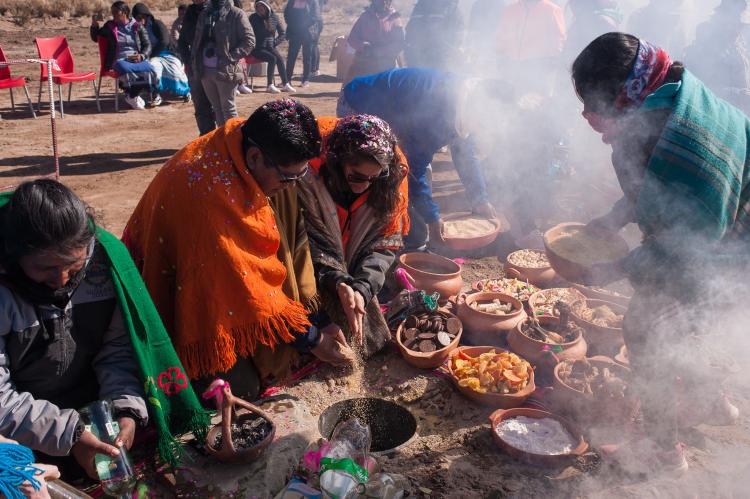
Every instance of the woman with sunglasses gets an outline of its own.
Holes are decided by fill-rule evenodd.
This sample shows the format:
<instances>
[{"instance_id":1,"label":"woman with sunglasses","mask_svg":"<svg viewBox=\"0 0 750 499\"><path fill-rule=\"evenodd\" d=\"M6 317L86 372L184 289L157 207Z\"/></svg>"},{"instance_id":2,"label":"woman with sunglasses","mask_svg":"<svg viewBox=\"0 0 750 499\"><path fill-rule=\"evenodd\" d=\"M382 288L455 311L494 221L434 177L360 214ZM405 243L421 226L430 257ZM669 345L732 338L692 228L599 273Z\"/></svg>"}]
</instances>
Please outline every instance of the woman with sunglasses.
<instances>
[{"instance_id":1,"label":"woman with sunglasses","mask_svg":"<svg viewBox=\"0 0 750 499\"><path fill-rule=\"evenodd\" d=\"M393 261L395 254L403 245L402 237L408 230L408 189L406 160L397 147L397 140L389 125L382 119L368 115L356 115L338 120L334 118L320 118L318 122L324 142L323 155L311 162L311 173L299 183L299 191L323 312L342 328L367 357L381 349L390 336L376 297L384 284L386 272Z\"/></svg>"},{"instance_id":2,"label":"woman with sunglasses","mask_svg":"<svg viewBox=\"0 0 750 499\"><path fill-rule=\"evenodd\" d=\"M688 465L679 438L679 429L702 423L726 424L736 420L739 414L720 389L724 373L715 367L731 364L731 341L744 341L748 318L743 298L747 295L747 269L750 228L749 150L750 122L740 111L718 98L680 62L672 61L667 51L629 34L607 33L588 44L571 67L576 92L583 102L583 116L607 144L611 144L613 165L624 195L610 213L589 223L589 230L609 234L635 222L643 234L642 244L617 262L595 265L589 284L602 285L627 277L636 290L623 320L623 332L633 376L630 391L640 398L644 431L625 445L601 447L611 457L628 466L639 465L639 471L685 471Z\"/></svg>"}]
</instances>

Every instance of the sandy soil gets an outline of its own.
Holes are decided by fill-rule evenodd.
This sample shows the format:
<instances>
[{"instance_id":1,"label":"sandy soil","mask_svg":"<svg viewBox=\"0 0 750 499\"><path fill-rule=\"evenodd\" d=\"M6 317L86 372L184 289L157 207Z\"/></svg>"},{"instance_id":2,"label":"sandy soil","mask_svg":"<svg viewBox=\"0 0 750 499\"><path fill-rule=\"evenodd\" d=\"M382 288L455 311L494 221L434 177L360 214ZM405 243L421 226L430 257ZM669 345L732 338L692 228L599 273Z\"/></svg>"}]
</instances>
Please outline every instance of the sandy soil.
<instances>
[{"instance_id":1,"label":"sandy soil","mask_svg":"<svg viewBox=\"0 0 750 499\"><path fill-rule=\"evenodd\" d=\"M392 459L385 459L383 469L408 474L418 486L417 495L435 497L639 497L650 496L689 497L746 497L750 442L749 419L744 415L739 426L727 428L701 427L685 435L692 473L682 479L625 477L600 468L592 472L544 470L519 463L497 450L491 439L487 418L491 411L464 400L443 377L409 368L393 350L368 363L365 385L369 392L402 401L419 417L419 436ZM169 100L156 110L114 112L111 94L104 93L102 113L97 113L90 85L75 85L72 102L65 104L66 118L58 121L62 179L95 208L102 224L119 235L146 186L164 161L197 135L192 104ZM0 187L52 171L49 119L46 109L34 120L30 118L22 93L16 92L16 111L11 113L8 91L0 91ZM67 35L79 70L96 70L99 66L96 46L88 38L88 19L37 21L22 29L0 18L0 42L10 58L34 55L33 36ZM355 395L340 374L327 368L290 390L308 403L316 414L334 401ZM327 59L334 35L345 34L365 1L331 0L322 45L322 72L335 75L335 67ZM438 156L435 166L436 193L440 204L448 213L468 207L447 155ZM324 77L296 95L319 115L333 114L340 84L331 77ZM497 257L508 245L504 240L482 254L483 259L468 259L464 270L467 282L496 273L500 267ZM240 115L246 115L273 96L263 92L237 97ZM38 88L38 67L29 65L13 67L14 74L27 76L35 102ZM750 411L747 397L741 397L738 405L746 416ZM747 381L740 377L733 381L747 393ZM265 86L264 78L255 78L258 90ZM174 15L165 12L159 17L170 22ZM105 93L113 89L111 81L104 84ZM402 0L403 7L412 0Z\"/></svg>"}]
</instances>

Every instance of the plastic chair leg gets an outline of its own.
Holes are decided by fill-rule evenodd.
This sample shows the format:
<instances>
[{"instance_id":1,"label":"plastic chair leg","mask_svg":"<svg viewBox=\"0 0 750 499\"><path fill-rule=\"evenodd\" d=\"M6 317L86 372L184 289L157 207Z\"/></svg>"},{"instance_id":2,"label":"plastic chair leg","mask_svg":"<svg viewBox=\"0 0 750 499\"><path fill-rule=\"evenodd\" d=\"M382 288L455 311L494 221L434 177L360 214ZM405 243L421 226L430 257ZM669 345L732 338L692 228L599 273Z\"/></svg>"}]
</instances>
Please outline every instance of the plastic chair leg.
<instances>
[{"instance_id":1,"label":"plastic chair leg","mask_svg":"<svg viewBox=\"0 0 750 499\"><path fill-rule=\"evenodd\" d=\"M31 100L29 92L27 86L23 86L24 90L29 106L32 115L35 120L36 118L36 114L34 110L33 104Z\"/></svg>"},{"instance_id":2,"label":"plastic chair leg","mask_svg":"<svg viewBox=\"0 0 750 499\"><path fill-rule=\"evenodd\" d=\"M61 119L64 119L64 108L63 95L62 84L58 84L58 90L60 105L60 109Z\"/></svg>"},{"instance_id":3,"label":"plastic chair leg","mask_svg":"<svg viewBox=\"0 0 750 499\"><path fill-rule=\"evenodd\" d=\"M68 98L68 102L69 104L71 100L72 90L72 83L73 82L69 83Z\"/></svg>"},{"instance_id":4,"label":"plastic chair leg","mask_svg":"<svg viewBox=\"0 0 750 499\"><path fill-rule=\"evenodd\" d=\"M10 98L11 102L12 112L15 112L15 110L14 95L13 88L9 88L10 94Z\"/></svg>"},{"instance_id":5,"label":"plastic chair leg","mask_svg":"<svg viewBox=\"0 0 750 499\"><path fill-rule=\"evenodd\" d=\"M101 107L99 99L99 88L101 85L101 77L100 75L98 85L97 87L97 83L93 80L90 81L92 81L92 85L95 93L95 97L97 109L100 114L101 110Z\"/></svg>"},{"instance_id":6,"label":"plastic chair leg","mask_svg":"<svg viewBox=\"0 0 750 499\"><path fill-rule=\"evenodd\" d=\"M120 92L118 81L117 79L114 80L115 90L114 94L115 106L115 111L119 113L119 90Z\"/></svg>"},{"instance_id":7,"label":"plastic chair leg","mask_svg":"<svg viewBox=\"0 0 750 499\"><path fill-rule=\"evenodd\" d=\"M42 88L43 82L40 80L38 96L37 112L41 112L41 104L42 92Z\"/></svg>"}]
</instances>

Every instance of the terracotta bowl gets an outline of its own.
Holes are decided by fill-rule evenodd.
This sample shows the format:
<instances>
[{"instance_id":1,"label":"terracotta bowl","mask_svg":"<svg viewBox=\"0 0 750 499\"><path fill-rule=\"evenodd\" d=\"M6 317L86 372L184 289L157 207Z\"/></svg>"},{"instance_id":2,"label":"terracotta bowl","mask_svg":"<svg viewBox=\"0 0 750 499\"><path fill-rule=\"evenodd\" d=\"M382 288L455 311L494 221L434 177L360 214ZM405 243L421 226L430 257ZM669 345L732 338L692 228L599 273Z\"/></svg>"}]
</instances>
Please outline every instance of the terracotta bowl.
<instances>
[{"instance_id":1,"label":"terracotta bowl","mask_svg":"<svg viewBox=\"0 0 750 499\"><path fill-rule=\"evenodd\" d=\"M426 353L410 350L403 344L401 339L405 321L402 321L397 330L396 335L396 342L403 358L412 366L422 369L434 369L442 365L451 353L459 344L463 330L462 326L454 339L448 346L433 352ZM447 318L455 318L453 314L441 311L440 314Z\"/></svg>"},{"instance_id":2,"label":"terracotta bowl","mask_svg":"<svg viewBox=\"0 0 750 499\"><path fill-rule=\"evenodd\" d=\"M557 317L549 314L538 315L538 307L537 303L545 297L545 295L555 291L564 289L571 290L572 294L576 296L576 299L585 299L585 295L572 288L550 288L538 291L531 295L528 301L528 305L530 313L538 318L545 317ZM576 300L572 300L571 303L575 301Z\"/></svg>"},{"instance_id":3,"label":"terracotta bowl","mask_svg":"<svg viewBox=\"0 0 750 499\"><path fill-rule=\"evenodd\" d=\"M596 424L609 424L615 426L628 422L638 409L638 403L636 399L628 397L616 403L598 399L591 394L587 394L574 389L563 382L560 378L560 371L566 362L572 362L572 360L558 363L553 372L553 387L551 401L556 409L572 415L578 421ZM630 378L630 369L615 362L608 357L598 356L587 359L589 363L599 368L607 367L626 380Z\"/></svg>"},{"instance_id":4,"label":"terracotta bowl","mask_svg":"<svg viewBox=\"0 0 750 499\"><path fill-rule=\"evenodd\" d=\"M631 297L615 294L610 292L595 290L590 287L578 284L572 283L570 285L587 298L605 301L628 307L630 302Z\"/></svg>"},{"instance_id":5,"label":"terracotta bowl","mask_svg":"<svg viewBox=\"0 0 750 499\"><path fill-rule=\"evenodd\" d=\"M479 249L487 246L494 242L500 233L509 230L509 224L499 219L487 219L496 227L493 231L484 235L476 237L444 237L444 244L448 247L454 250L461 250L465 251ZM465 217L468 213L458 213L450 215L444 216L443 220L447 222Z\"/></svg>"},{"instance_id":6,"label":"terracotta bowl","mask_svg":"<svg viewBox=\"0 0 750 499\"><path fill-rule=\"evenodd\" d=\"M543 466L553 467L566 464L587 452L589 446L585 441L581 432L575 425L566 419L548 412L534 409L522 408L506 410L501 409L492 413L489 417L493 439L502 450L513 457L528 463ZM496 428L504 421L519 416L525 416L531 418L550 418L558 421L579 444L567 454L553 455L537 454L519 449L502 439L497 433Z\"/></svg>"},{"instance_id":7,"label":"terracotta bowl","mask_svg":"<svg viewBox=\"0 0 750 499\"><path fill-rule=\"evenodd\" d=\"M511 351L535 364L539 364L547 354L550 344L530 338L522 333L522 327L528 321L524 321L516 326L508 335L508 343ZM573 341L561 344L562 351L554 353L559 360L571 360L582 359L586 357L587 349L587 344L583 335L580 335ZM537 318L542 327L553 327L559 325L559 319L552 317L543 317Z\"/></svg>"},{"instance_id":8,"label":"terracotta bowl","mask_svg":"<svg viewBox=\"0 0 750 499\"><path fill-rule=\"evenodd\" d=\"M620 350L618 354L614 357L614 360L618 363L624 366L629 367L629 359L628 355L627 346L623 345Z\"/></svg>"},{"instance_id":9,"label":"terracotta bowl","mask_svg":"<svg viewBox=\"0 0 750 499\"><path fill-rule=\"evenodd\" d=\"M529 381L526 387L518 392L509 394L487 393L479 393L467 387L463 387L459 385L457 376L453 373L453 358L460 352L464 352L467 356L475 357L481 354L494 350L498 352L506 350L490 346L481 346L477 347L460 347L452 351L449 356L448 369L451 379L459 392L471 400L480 404L498 408L509 409L522 405L529 396L533 393L535 389L533 367L529 376Z\"/></svg>"},{"instance_id":10,"label":"terracotta bowl","mask_svg":"<svg viewBox=\"0 0 750 499\"><path fill-rule=\"evenodd\" d=\"M525 320L527 316L522 302L506 294L489 292L481 292L461 296L457 299L458 317L462 320L465 331L464 339L473 345L503 345L507 332L515 328L517 324ZM497 298L504 302L512 304L512 311L508 314L498 315L473 309L470 305L475 302L491 301Z\"/></svg>"},{"instance_id":11,"label":"terracotta bowl","mask_svg":"<svg viewBox=\"0 0 750 499\"><path fill-rule=\"evenodd\" d=\"M423 252L403 253L399 258L399 267L404 269L414 280L415 287L429 294L436 292L440 293L440 300L443 302L453 295L459 293L463 285L460 265L449 259L441 256Z\"/></svg>"},{"instance_id":12,"label":"terracotta bowl","mask_svg":"<svg viewBox=\"0 0 750 499\"><path fill-rule=\"evenodd\" d=\"M525 267L512 263L511 261L514 255L523 251L532 251L536 253L545 253L540 250L519 250L507 255L504 267L516 270L520 275L522 280L526 280L538 287L543 288L547 287L553 284L557 276L555 272L551 266L537 268L533 267Z\"/></svg>"},{"instance_id":13,"label":"terracotta bowl","mask_svg":"<svg viewBox=\"0 0 750 499\"><path fill-rule=\"evenodd\" d=\"M481 279L483 280L476 281L472 283L471 287L473 291L482 292L501 292L505 294L510 294L504 291L493 291L490 289L485 289L483 283L493 279ZM519 272L514 269L508 268L504 270L505 274L505 279L511 280L516 279L525 283L525 279L522 278ZM530 283L527 285L532 288L533 292L531 294L539 289L538 287ZM528 299L525 300L511 294L511 296L515 297L522 301L526 305ZM497 280L501 278L493 278Z\"/></svg>"},{"instance_id":14,"label":"terracotta bowl","mask_svg":"<svg viewBox=\"0 0 750 499\"><path fill-rule=\"evenodd\" d=\"M591 267L580 263L572 261L556 253L551 247L550 242L556 239L560 233L579 227L585 226L585 224L577 223L564 223L556 226L545 232L543 239L546 252L551 265L557 274L571 282L584 283L590 282L591 278ZM629 247L626 241L619 234L612 234L609 241L617 246L621 257L624 257L629 251Z\"/></svg>"},{"instance_id":15,"label":"terracotta bowl","mask_svg":"<svg viewBox=\"0 0 750 499\"><path fill-rule=\"evenodd\" d=\"M222 438L222 448L216 449L213 445L217 436L222 430L222 425L218 424L209 430L207 438L206 448L208 452L220 461L230 463L248 463L256 460L271 443L275 437L276 425L272 418L266 413L258 408L256 408L247 413L241 414L234 419L233 423L241 424L244 420L252 418L254 413L261 416L270 422L272 427L269 433L264 440L249 449L235 450L233 446L227 445L228 441Z\"/></svg>"},{"instance_id":16,"label":"terracotta bowl","mask_svg":"<svg viewBox=\"0 0 750 499\"><path fill-rule=\"evenodd\" d=\"M615 355L624 344L623 332L622 328L607 327L598 325L583 319L575 313L575 306L572 306L571 316L574 321L585 330L586 339L591 350L599 354L611 357ZM594 308L605 305L609 307L612 311L620 315L625 315L627 308L617 304L599 300L587 299L586 301L588 308Z\"/></svg>"}]
</instances>

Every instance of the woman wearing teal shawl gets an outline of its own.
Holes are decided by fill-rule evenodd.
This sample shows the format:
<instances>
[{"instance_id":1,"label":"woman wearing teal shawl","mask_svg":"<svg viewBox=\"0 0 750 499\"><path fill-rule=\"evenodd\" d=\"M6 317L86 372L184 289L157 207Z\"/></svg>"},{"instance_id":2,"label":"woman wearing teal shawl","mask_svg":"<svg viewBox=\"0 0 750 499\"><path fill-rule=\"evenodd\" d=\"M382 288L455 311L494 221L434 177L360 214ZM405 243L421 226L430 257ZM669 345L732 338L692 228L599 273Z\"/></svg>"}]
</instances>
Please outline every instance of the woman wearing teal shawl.
<instances>
[{"instance_id":1,"label":"woman wearing teal shawl","mask_svg":"<svg viewBox=\"0 0 750 499\"><path fill-rule=\"evenodd\" d=\"M603 449L620 462L639 463L639 471L688 470L678 429L709 421L722 424L734 422L739 414L720 389L720 378L708 361L718 347L727 347L732 327L743 322L738 300L745 285L739 276L747 258L750 200L748 157L750 123L741 112L716 97L679 62L673 62L665 51L630 35L609 32L593 41L578 57L572 67L574 86L584 105L583 116L613 149L612 162L625 195L608 214L589 223L591 230L618 231L629 223L637 223L643 235L643 244L617 263L598 265L590 283L600 285L627 277L636 291L622 325L633 374L633 391L640 399L646 438ZM722 317L732 317L732 322L721 323Z\"/></svg>"}]
</instances>

